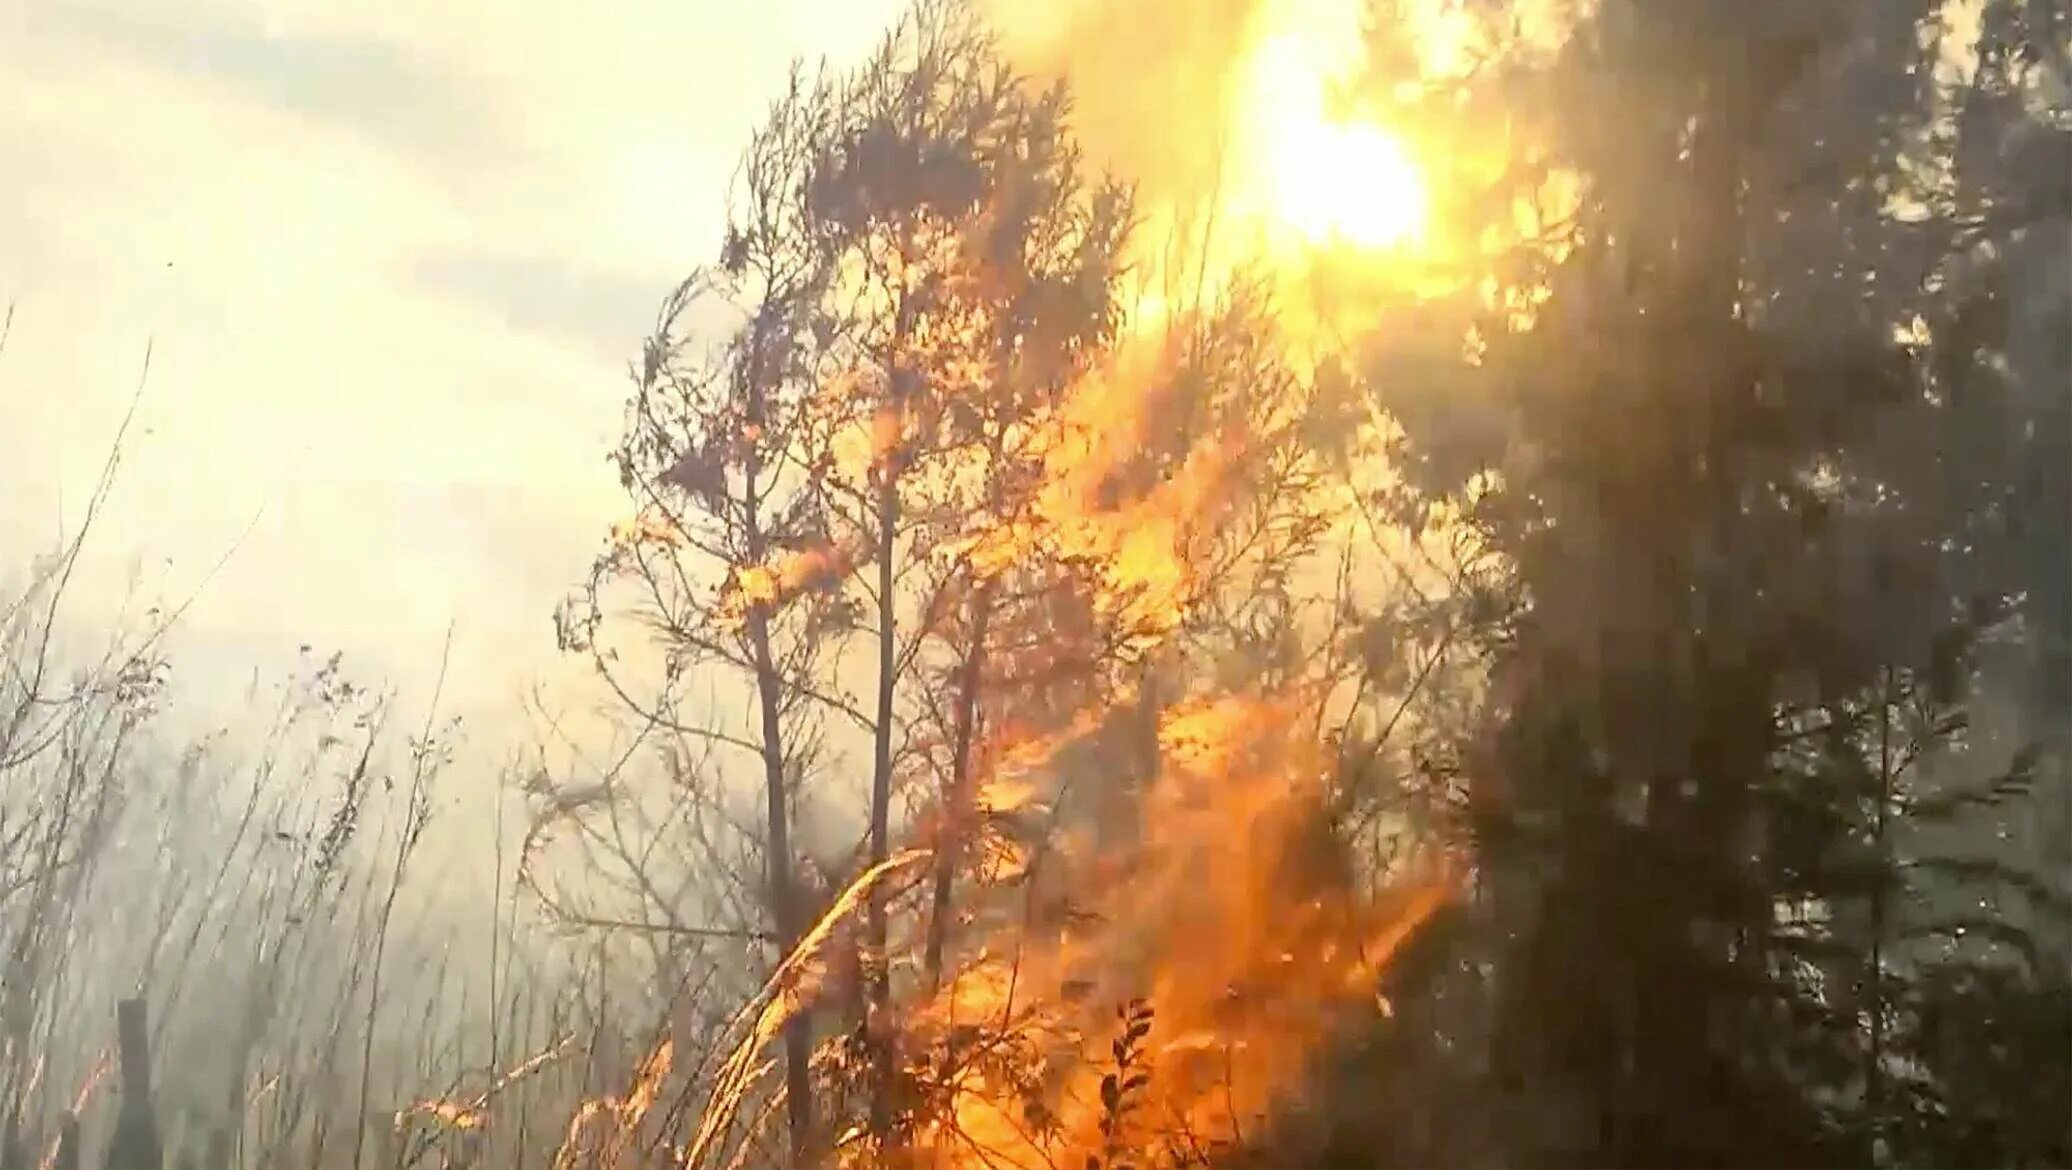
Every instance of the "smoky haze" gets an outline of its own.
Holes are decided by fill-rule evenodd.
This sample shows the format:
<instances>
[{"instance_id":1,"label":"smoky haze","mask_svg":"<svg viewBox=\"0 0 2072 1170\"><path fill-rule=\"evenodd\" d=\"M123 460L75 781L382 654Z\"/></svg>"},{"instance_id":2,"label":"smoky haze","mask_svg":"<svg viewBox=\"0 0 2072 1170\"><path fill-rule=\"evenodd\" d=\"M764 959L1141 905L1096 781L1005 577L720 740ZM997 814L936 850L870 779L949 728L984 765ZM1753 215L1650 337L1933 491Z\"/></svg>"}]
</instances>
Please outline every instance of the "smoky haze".
<instances>
[{"instance_id":1,"label":"smoky haze","mask_svg":"<svg viewBox=\"0 0 2072 1170\"><path fill-rule=\"evenodd\" d=\"M54 0L0 16L0 299L0 990L0 1167L1032 1167L1102 1170L1335 1165L2065 1165L2072 1139L2072 12L2062 0L1130 0L700 3L618 10ZM149 1055L117 1043L117 1002L145 1005Z\"/></svg>"}]
</instances>

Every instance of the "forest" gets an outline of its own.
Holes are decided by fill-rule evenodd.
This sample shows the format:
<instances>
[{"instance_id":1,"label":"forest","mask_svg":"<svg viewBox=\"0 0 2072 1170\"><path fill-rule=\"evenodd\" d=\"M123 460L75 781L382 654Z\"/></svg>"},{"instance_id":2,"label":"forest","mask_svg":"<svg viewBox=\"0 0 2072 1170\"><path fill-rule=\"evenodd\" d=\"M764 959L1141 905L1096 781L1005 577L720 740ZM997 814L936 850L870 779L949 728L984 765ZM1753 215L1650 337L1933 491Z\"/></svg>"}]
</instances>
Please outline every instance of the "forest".
<instances>
[{"instance_id":1,"label":"forest","mask_svg":"<svg viewBox=\"0 0 2072 1170\"><path fill-rule=\"evenodd\" d=\"M552 616L557 653L596 684L616 731L607 750L547 751L564 731L546 711L499 779L525 815L495 828L494 873L462 882L426 852L462 728L318 651L245 696L240 726L184 741L162 729L180 607L142 608L90 646L65 634L61 606L121 462L118 435L83 523L46 554L0 566L0 1170L613 1170L695 1168L2063 1167L2072 1165L2072 7L2063 0L1091 0L1042 13L972 0L919 0L856 66L797 66L740 153L722 239L657 307L614 430L622 513ZM426 906L481 928L456 943Z\"/></svg>"}]
</instances>

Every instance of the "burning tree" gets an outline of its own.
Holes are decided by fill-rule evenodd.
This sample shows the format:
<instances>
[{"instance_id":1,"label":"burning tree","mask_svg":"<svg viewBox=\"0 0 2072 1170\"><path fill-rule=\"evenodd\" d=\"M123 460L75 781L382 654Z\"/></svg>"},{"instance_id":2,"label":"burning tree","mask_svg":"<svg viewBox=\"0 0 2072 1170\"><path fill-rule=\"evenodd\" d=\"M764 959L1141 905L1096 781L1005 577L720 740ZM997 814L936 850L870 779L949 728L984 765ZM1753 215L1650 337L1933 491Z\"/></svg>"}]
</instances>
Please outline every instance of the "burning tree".
<instances>
[{"instance_id":1,"label":"burning tree","mask_svg":"<svg viewBox=\"0 0 2072 1170\"><path fill-rule=\"evenodd\" d=\"M638 513L593 580L592 604L608 601L614 578L633 582L661 640L662 703L641 700L639 718L668 738L694 736L761 763L767 913L785 960L743 1024L742 1053L782 1034L793 1157L832 1137L848 1158L1012 1158L1000 1130L972 1151L976 1077L1008 1078L1040 1132L1023 1149L1091 1150L1096 1118L1072 1103L1104 1075L1073 1046L1099 1040L1119 1009L1141 1070L1113 1073L1111 1115L1128 1095L1174 1109L1205 1148L1233 1145L1305 1049L1270 1039L1269 1011L1219 1040L1220 995L1297 1011L1313 1038L1328 1004L1360 998L1381 938L1423 910L1378 913L1320 826L1351 809L1348 731L1386 705L1383 657L1350 652L1380 619L1384 590L1347 586L1350 450L1379 441L1372 419L1345 415L1342 374L1311 375L1280 338L1264 282L1132 323L1119 300L1132 217L1125 191L1083 174L1064 91L1020 76L963 6L923 6L853 78L793 86L753 145L719 267L681 290L640 373L621 466ZM868 760L860 883L811 932L797 912L792 829L800 779ZM1189 931L1235 931L1226 957L1192 970L1180 953L1138 953L1123 902L1149 882L1192 906ZM675 706L694 663L727 666L754 682L758 717L745 734L688 725ZM739 1058L689 1081L707 1096L699 1157L756 1094ZM734 306L729 340L704 359L677 328L708 298ZM1257 835L1220 884L1192 884L1224 833ZM894 852L898 793L921 797L905 828L928 860ZM1142 998L1182 1030L1149 1037L1125 1009ZM849 1025L812 1054L813 1021L847 1002ZM1302 753L1284 733L1331 726L1334 751ZM864 1102L846 1134L815 1111L845 1112ZM1123 1149L1121 1121L1109 1116L1102 1148ZM1326 601L1304 597L1309 581L1338 584ZM1281 922L1264 903L1297 897Z\"/></svg>"}]
</instances>

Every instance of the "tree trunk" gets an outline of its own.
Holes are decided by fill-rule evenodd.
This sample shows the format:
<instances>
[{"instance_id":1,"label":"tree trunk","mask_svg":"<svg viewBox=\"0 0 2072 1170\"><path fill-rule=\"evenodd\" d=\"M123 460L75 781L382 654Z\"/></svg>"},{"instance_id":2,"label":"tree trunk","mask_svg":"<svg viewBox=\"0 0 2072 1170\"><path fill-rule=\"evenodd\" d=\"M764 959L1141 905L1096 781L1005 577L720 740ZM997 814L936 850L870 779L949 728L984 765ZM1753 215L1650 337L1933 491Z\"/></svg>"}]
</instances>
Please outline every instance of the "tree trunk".
<instances>
[{"instance_id":1,"label":"tree trunk","mask_svg":"<svg viewBox=\"0 0 2072 1170\"><path fill-rule=\"evenodd\" d=\"M878 595L877 678L869 832L869 862L874 868L888 860L896 645L895 545L898 516L898 477L895 454L887 452L877 488L876 577ZM867 908L865 964L869 994L867 1028L873 1060L870 1117L872 1132L884 1148L892 1138L894 1080L896 1061L890 1014L890 982L886 908L882 892L872 891Z\"/></svg>"},{"instance_id":2,"label":"tree trunk","mask_svg":"<svg viewBox=\"0 0 2072 1170\"><path fill-rule=\"evenodd\" d=\"M1689 794L1669 795L1667 826L1679 846L1695 851L1714 881L1740 868L1737 846L1749 835L1750 786L1764 769L1772 733L1767 678L1748 661L1750 628L1737 570L1749 563L1735 462L1736 437L1752 394L1740 355L1745 343L1740 323L1744 260L1742 153L1749 112L1747 35L1731 27L1706 37L1698 48L1704 72L1695 106L1700 118L1689 147L1690 214L1680 226L1676 246L1685 264L1677 291L1693 362L1671 372L1676 383L1704 396L1697 444L1699 505L1688 563L1695 587L1679 623L1687 712L1683 775ZM1702 1108L1718 1091L1708 1086L1723 1047L1735 1046L1751 1008L1739 993L1723 992L1713 973L1737 964L1759 979L1768 945L1769 922L1722 917L1712 908L1687 906L1697 932L1682 939L1658 939L1677 966L1691 965L1693 984L1655 983L1639 1026L1650 1054L1635 1063L1640 1087L1668 1086L1671 1110ZM1732 1107L1696 1125L1649 1125L1648 1146L1621 1159L1714 1158L1747 1144Z\"/></svg>"},{"instance_id":3,"label":"tree trunk","mask_svg":"<svg viewBox=\"0 0 2072 1170\"><path fill-rule=\"evenodd\" d=\"M1865 982L1865 995L1869 1016L1869 1032L1864 1069L1864 1104L1873 1128L1874 1144L1882 1132L1886 1094L1885 1061L1886 1057L1884 947L1887 924L1887 897L1882 879L1872 886L1869 899L1870 945ZM1894 756L1892 738L1892 707L1896 700L1892 668L1883 669L1880 689L1878 795L1874 824L1874 843L1881 872L1891 862L1888 835L1888 818L1894 793Z\"/></svg>"},{"instance_id":4,"label":"tree trunk","mask_svg":"<svg viewBox=\"0 0 2072 1170\"><path fill-rule=\"evenodd\" d=\"M801 919L792 865L792 847L789 839L788 790L781 712L783 691L772 648L767 606L757 602L748 613L748 637L755 674L767 821L766 882L781 963L797 943L805 926ZM806 1166L811 1149L812 1114L810 1018L801 1010L784 1029L786 1107L792 1168ZM767 538L761 524L761 458L753 452L746 462L744 503L746 551L750 565L760 566L768 555ZM748 416L753 426L763 426L766 409L760 371L750 371Z\"/></svg>"},{"instance_id":5,"label":"tree trunk","mask_svg":"<svg viewBox=\"0 0 2072 1170\"><path fill-rule=\"evenodd\" d=\"M764 771L767 829L766 876L781 957L789 954L803 932L792 871L786 782L780 715L782 692L770 646L767 614L758 607L749 624L757 682ZM784 1035L786 1104L793 1167L804 1165L811 1140L812 1106L810 1077L811 1037L808 1016L802 1011L786 1024Z\"/></svg>"},{"instance_id":6,"label":"tree trunk","mask_svg":"<svg viewBox=\"0 0 2072 1170\"><path fill-rule=\"evenodd\" d=\"M943 797L931 905L925 949L924 967L931 991L940 990L954 871L962 858L965 832L972 803L971 762L993 602L993 589L990 582L977 587L972 601L973 618L964 660L960 667L952 749L951 774Z\"/></svg>"},{"instance_id":7,"label":"tree trunk","mask_svg":"<svg viewBox=\"0 0 2072 1170\"><path fill-rule=\"evenodd\" d=\"M145 1002L139 998L122 1001L118 1007L118 1046L122 1097L106 1160L106 1170L161 1170L163 1159L161 1144L153 1110L149 1036Z\"/></svg>"}]
</instances>

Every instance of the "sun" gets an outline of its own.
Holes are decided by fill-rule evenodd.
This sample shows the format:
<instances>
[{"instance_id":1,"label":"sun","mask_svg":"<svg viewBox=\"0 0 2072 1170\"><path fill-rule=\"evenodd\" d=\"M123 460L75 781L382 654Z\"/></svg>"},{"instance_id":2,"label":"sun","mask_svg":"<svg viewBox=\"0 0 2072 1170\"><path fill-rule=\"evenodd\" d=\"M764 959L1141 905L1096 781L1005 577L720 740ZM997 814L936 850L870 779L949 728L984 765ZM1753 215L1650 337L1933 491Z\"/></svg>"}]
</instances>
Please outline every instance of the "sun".
<instances>
[{"instance_id":1,"label":"sun","mask_svg":"<svg viewBox=\"0 0 2072 1170\"><path fill-rule=\"evenodd\" d=\"M1427 216L1424 178L1399 139L1378 125L1318 123L1290 128L1273 153L1270 173L1273 212L1312 244L1379 250L1410 243L1423 234Z\"/></svg>"},{"instance_id":2,"label":"sun","mask_svg":"<svg viewBox=\"0 0 2072 1170\"><path fill-rule=\"evenodd\" d=\"M1402 138L1376 122L1334 116L1326 100L1331 86L1356 66L1345 50L1359 42L1325 16L1357 20L1357 5L1276 8L1286 23L1255 45L1239 103L1255 210L1313 246L1373 251L1402 247L1422 238L1429 217L1426 180Z\"/></svg>"},{"instance_id":3,"label":"sun","mask_svg":"<svg viewBox=\"0 0 2072 1170\"><path fill-rule=\"evenodd\" d=\"M1445 251L1447 235L1438 192L1417 138L1391 123L1367 99L1383 91L1388 79L1377 75L1368 53L1368 0L1257 0L1234 56L1227 58L1214 103L1189 108L1177 132L1203 135L1213 170L1202 174L1207 203L1192 203L1196 190L1173 193L1151 213L1169 241L1186 243L1155 254L1142 270L1134 318L1141 326L1168 320L1190 298L1221 295L1240 274L1269 277L1284 298L1280 306L1283 329L1307 334L1331 312L1320 297L1345 305L1350 288L1396 290L1427 279L1422 272ZM1405 0L1412 5L1444 5L1452 0Z\"/></svg>"}]
</instances>

